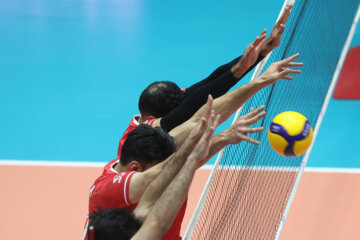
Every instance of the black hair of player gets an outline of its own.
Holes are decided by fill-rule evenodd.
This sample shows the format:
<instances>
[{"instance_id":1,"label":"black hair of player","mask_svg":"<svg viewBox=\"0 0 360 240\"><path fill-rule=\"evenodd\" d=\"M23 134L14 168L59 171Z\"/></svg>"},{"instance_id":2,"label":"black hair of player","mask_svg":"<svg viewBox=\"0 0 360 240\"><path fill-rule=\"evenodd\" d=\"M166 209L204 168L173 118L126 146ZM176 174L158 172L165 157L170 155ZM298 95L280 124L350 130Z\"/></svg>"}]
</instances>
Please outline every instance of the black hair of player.
<instances>
[{"instance_id":1,"label":"black hair of player","mask_svg":"<svg viewBox=\"0 0 360 240\"><path fill-rule=\"evenodd\" d=\"M138 106L139 106L140 113L144 116L152 116L156 118L160 118L164 116L181 104L185 97L185 93L178 87L178 85L173 82L169 81L158 81L151 84L141 93Z\"/></svg>"},{"instance_id":2,"label":"black hair of player","mask_svg":"<svg viewBox=\"0 0 360 240\"><path fill-rule=\"evenodd\" d=\"M163 161L172 154L175 150L175 143L174 138L167 133L159 127L154 128L148 125L142 124L136 128L132 131L129 134L123 145L121 152L120 162L122 166L126 166L128 164L132 161L137 161L144 169L148 164L159 163Z\"/></svg>"},{"instance_id":3,"label":"black hair of player","mask_svg":"<svg viewBox=\"0 0 360 240\"><path fill-rule=\"evenodd\" d=\"M109 209L104 209L98 208L89 215L90 223L87 230L88 232L88 240L116 240L120 239L125 240L130 240L136 233L142 225L140 221L136 219L133 213L128 209L113 208Z\"/></svg>"}]
</instances>

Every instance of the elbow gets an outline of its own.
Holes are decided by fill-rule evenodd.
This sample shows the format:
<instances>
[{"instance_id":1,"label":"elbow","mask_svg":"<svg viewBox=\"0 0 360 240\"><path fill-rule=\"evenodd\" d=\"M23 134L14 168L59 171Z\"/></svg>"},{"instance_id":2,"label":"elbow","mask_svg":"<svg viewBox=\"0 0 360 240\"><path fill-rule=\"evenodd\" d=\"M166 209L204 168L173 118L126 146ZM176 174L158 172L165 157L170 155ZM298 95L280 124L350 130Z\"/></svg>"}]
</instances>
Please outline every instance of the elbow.
<instances>
[{"instance_id":1,"label":"elbow","mask_svg":"<svg viewBox=\"0 0 360 240\"><path fill-rule=\"evenodd\" d=\"M148 205L147 205L136 209L134 212L135 215L138 220L142 223L143 223L151 210L152 206Z\"/></svg>"},{"instance_id":2,"label":"elbow","mask_svg":"<svg viewBox=\"0 0 360 240\"><path fill-rule=\"evenodd\" d=\"M153 229L157 229L158 232L162 235L164 235L169 229L171 225L172 224L170 224L162 219L158 218L154 219L152 219L151 224L153 228Z\"/></svg>"}]
</instances>

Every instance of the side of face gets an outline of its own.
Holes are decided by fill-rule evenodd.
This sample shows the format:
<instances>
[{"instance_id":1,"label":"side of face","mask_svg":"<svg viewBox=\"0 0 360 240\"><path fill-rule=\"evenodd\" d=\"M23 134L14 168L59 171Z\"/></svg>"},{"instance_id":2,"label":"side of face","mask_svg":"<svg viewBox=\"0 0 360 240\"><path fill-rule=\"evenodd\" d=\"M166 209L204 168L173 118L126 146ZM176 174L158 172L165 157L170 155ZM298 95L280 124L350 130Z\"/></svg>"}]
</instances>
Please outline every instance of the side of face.
<instances>
[{"instance_id":1,"label":"side of face","mask_svg":"<svg viewBox=\"0 0 360 240\"><path fill-rule=\"evenodd\" d=\"M171 155L175 150L175 143L173 138L167 133L158 127L154 128L150 126L142 124L135 129L131 132L129 134L123 145L120 160L120 164L128 169L128 170L141 172L163 161Z\"/></svg>"}]
</instances>

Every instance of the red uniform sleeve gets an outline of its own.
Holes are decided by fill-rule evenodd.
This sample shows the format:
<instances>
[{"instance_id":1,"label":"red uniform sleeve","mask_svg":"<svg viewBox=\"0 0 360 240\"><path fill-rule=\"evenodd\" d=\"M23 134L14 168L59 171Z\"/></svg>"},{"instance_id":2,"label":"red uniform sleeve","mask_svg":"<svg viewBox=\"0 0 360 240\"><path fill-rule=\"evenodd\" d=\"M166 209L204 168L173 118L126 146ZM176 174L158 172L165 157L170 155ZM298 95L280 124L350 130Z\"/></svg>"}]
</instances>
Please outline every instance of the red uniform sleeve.
<instances>
[{"instance_id":1,"label":"red uniform sleeve","mask_svg":"<svg viewBox=\"0 0 360 240\"><path fill-rule=\"evenodd\" d=\"M131 180L133 176L136 172L135 171L118 173L119 174L109 174L109 172L113 170L106 168L103 174L93 185L90 190L89 199L89 213L91 213L99 207L103 209L114 208L127 208L133 211L136 205L131 202L129 198L129 188ZM87 218L84 230L84 239L87 239L87 227L89 222Z\"/></svg>"},{"instance_id":2,"label":"red uniform sleeve","mask_svg":"<svg viewBox=\"0 0 360 240\"><path fill-rule=\"evenodd\" d=\"M114 184L116 189L119 189L120 191L120 195L119 208L128 206L133 205L129 198L129 189L130 183L132 176L137 172L133 171L132 172L128 172L124 174L122 173L119 174L114 177L113 184ZM118 183L119 185L120 186L116 186Z\"/></svg>"}]
</instances>

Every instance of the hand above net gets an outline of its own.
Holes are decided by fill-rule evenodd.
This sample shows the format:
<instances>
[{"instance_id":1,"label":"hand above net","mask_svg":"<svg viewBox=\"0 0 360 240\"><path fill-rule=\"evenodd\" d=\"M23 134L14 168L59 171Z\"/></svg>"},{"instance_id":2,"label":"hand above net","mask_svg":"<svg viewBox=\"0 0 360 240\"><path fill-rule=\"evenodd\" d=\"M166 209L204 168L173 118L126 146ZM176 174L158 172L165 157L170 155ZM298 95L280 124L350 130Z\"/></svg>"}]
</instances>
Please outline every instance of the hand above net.
<instances>
[{"instance_id":1,"label":"hand above net","mask_svg":"<svg viewBox=\"0 0 360 240\"><path fill-rule=\"evenodd\" d=\"M262 88L274 83L280 79L291 80L295 79L294 78L294 77L288 75L291 74L300 74L302 70L295 70L288 67L298 67L303 66L303 63L299 62L291 62L295 59L301 54L298 53L286 59L276 62L272 63L266 70L263 74L253 80L254 84L257 84Z\"/></svg>"},{"instance_id":2,"label":"hand above net","mask_svg":"<svg viewBox=\"0 0 360 240\"><path fill-rule=\"evenodd\" d=\"M285 27L285 25L289 17L293 5L290 4L286 6L285 10L278 21L275 24L272 31L269 36L264 45L262 51L261 49L261 54L262 56L266 56L268 54L275 48L279 45L281 41L281 37L284 31Z\"/></svg>"},{"instance_id":3,"label":"hand above net","mask_svg":"<svg viewBox=\"0 0 360 240\"><path fill-rule=\"evenodd\" d=\"M228 144L237 144L241 142L241 141L245 141L258 145L260 142L246 135L249 133L255 133L263 131L264 127L260 127L252 128L249 126L254 124L264 117L266 113L263 111L265 107L266 106L261 106L255 110L251 110L248 114L245 115L236 120L232 126L228 129L224 131L224 135L226 138L228 142Z\"/></svg>"},{"instance_id":4,"label":"hand above net","mask_svg":"<svg viewBox=\"0 0 360 240\"><path fill-rule=\"evenodd\" d=\"M244 52L244 53L238 62L231 68L231 72L232 72L235 78L240 78L251 66L255 64L258 57L264 46L267 30L265 29L260 35L256 37L256 38L252 43L247 46Z\"/></svg>"}]
</instances>

